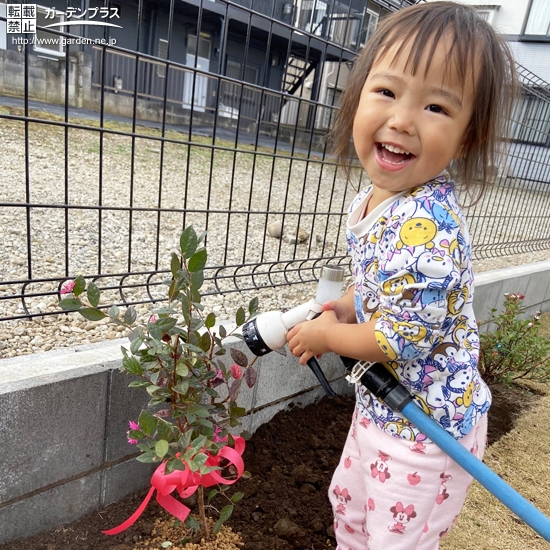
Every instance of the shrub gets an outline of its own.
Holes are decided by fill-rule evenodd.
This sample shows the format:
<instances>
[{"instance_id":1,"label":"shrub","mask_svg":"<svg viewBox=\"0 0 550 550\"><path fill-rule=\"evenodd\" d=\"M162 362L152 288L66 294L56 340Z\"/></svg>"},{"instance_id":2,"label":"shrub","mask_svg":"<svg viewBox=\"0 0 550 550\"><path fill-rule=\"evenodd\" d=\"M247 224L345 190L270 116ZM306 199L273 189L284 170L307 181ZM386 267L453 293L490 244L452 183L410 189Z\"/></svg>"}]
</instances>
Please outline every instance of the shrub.
<instances>
[{"instance_id":1,"label":"shrub","mask_svg":"<svg viewBox=\"0 0 550 550\"><path fill-rule=\"evenodd\" d=\"M257 375L245 354L234 348L229 349L233 364L228 367L220 358L227 353L223 340L231 334L221 325L216 329L215 313L206 313L202 304L200 290L203 284L207 253L203 245L205 234L198 236L191 226L183 231L180 240L181 255L173 254L171 262L171 278L165 282L167 287L167 303L153 310L148 320L141 324L136 321L136 311L130 306L123 312L115 305L100 307L100 288L81 276L62 285L61 294L66 295L58 304L66 311L76 311L90 321L108 320L131 329L129 350L123 346L122 370L136 378L128 385L150 394L148 408L142 411L136 423L131 420L127 437L141 452L138 461L161 464L159 471L163 476L179 471L185 474L186 486L174 484L185 497L198 486L198 503L200 524L187 514L189 510L181 504L170 501L178 510L183 510L189 527L202 530L206 539L210 537L205 511L204 487L212 486L216 480L231 483L239 476L231 460L237 454L227 448L239 446L241 455L244 441L231 435L230 429L237 426L245 411L236 402L243 380L250 388L255 384ZM213 529L215 534L232 513L234 503L243 496L236 492L221 511ZM256 313L257 298L248 304L248 313L241 306L236 312L235 323L238 328ZM208 493L208 502L218 493L224 494L226 486L220 485ZM161 477L160 484L168 478Z\"/></svg>"},{"instance_id":2,"label":"shrub","mask_svg":"<svg viewBox=\"0 0 550 550\"><path fill-rule=\"evenodd\" d=\"M530 318L523 318L526 309L523 304L524 295L506 293L504 303L504 310L495 317L496 309L492 309L491 319L481 324L495 323L496 327L492 332L480 332L480 345L479 370L485 381L490 384L498 383L511 384L518 380L525 379L541 382L548 382L550 378L550 341L538 334L540 326L540 311Z\"/></svg>"}]
</instances>

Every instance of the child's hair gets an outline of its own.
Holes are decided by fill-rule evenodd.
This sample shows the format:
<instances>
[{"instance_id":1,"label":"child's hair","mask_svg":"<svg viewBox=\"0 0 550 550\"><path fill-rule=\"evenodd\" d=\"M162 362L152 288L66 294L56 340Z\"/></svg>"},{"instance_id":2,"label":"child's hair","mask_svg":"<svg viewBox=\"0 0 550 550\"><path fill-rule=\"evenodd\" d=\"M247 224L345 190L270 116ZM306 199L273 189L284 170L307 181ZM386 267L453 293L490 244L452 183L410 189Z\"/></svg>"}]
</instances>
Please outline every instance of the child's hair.
<instances>
[{"instance_id":1,"label":"child's hair","mask_svg":"<svg viewBox=\"0 0 550 550\"><path fill-rule=\"evenodd\" d=\"M354 156L351 142L354 120L363 86L376 60L387 53L392 46L399 44L394 60L408 47L406 66L415 75L423 56L427 54L426 72L428 71L435 48L442 37L449 38L450 47L447 56L447 70L455 69L464 87L473 75L473 113L465 133L461 159L452 161L450 169L459 182L466 186L476 183L480 184L480 197L491 178L491 174L498 164L503 142L508 136L511 114L517 87L515 64L507 45L477 13L474 8L446 1L411 6L389 15L381 23L356 60L349 76L338 117L330 135L333 146L333 150L349 181Z\"/></svg>"}]
</instances>

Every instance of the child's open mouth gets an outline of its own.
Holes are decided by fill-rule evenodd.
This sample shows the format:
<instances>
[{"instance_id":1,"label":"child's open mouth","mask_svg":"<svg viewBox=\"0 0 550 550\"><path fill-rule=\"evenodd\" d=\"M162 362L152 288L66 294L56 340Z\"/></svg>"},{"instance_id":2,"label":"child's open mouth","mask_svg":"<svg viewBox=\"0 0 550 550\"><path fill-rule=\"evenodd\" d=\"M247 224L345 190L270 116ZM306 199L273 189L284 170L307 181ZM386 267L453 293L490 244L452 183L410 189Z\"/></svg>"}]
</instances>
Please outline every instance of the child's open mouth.
<instances>
[{"instance_id":1,"label":"child's open mouth","mask_svg":"<svg viewBox=\"0 0 550 550\"><path fill-rule=\"evenodd\" d=\"M412 153L397 147L390 144L380 143L376 143L377 150L379 155L382 160L391 164L398 165L402 164L410 160L415 157Z\"/></svg>"}]
</instances>

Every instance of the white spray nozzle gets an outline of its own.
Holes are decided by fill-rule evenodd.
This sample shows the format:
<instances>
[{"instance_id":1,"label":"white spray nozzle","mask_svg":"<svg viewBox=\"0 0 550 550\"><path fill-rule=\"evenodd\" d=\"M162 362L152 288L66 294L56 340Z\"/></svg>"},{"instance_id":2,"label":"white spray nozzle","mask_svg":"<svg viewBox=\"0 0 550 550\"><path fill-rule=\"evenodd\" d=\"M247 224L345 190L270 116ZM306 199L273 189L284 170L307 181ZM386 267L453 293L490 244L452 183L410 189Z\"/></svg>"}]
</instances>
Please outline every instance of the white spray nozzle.
<instances>
[{"instance_id":1,"label":"white spray nozzle","mask_svg":"<svg viewBox=\"0 0 550 550\"><path fill-rule=\"evenodd\" d=\"M331 300L336 300L341 297L342 286L344 275L344 269L340 266L334 266L326 265L322 267L315 300L320 304L324 303Z\"/></svg>"}]
</instances>

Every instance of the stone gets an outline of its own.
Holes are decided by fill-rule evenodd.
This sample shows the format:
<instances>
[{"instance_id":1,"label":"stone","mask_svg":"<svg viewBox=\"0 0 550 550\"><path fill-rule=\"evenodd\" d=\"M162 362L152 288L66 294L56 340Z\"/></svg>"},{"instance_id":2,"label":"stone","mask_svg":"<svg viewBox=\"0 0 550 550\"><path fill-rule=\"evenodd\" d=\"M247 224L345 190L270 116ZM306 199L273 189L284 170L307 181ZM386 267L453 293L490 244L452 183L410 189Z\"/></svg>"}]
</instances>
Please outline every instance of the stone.
<instances>
[{"instance_id":1,"label":"stone","mask_svg":"<svg viewBox=\"0 0 550 550\"><path fill-rule=\"evenodd\" d=\"M267 232L268 236L278 239L281 239L282 233L282 222L278 221L274 221L276 222L271 222L267 227Z\"/></svg>"}]
</instances>

